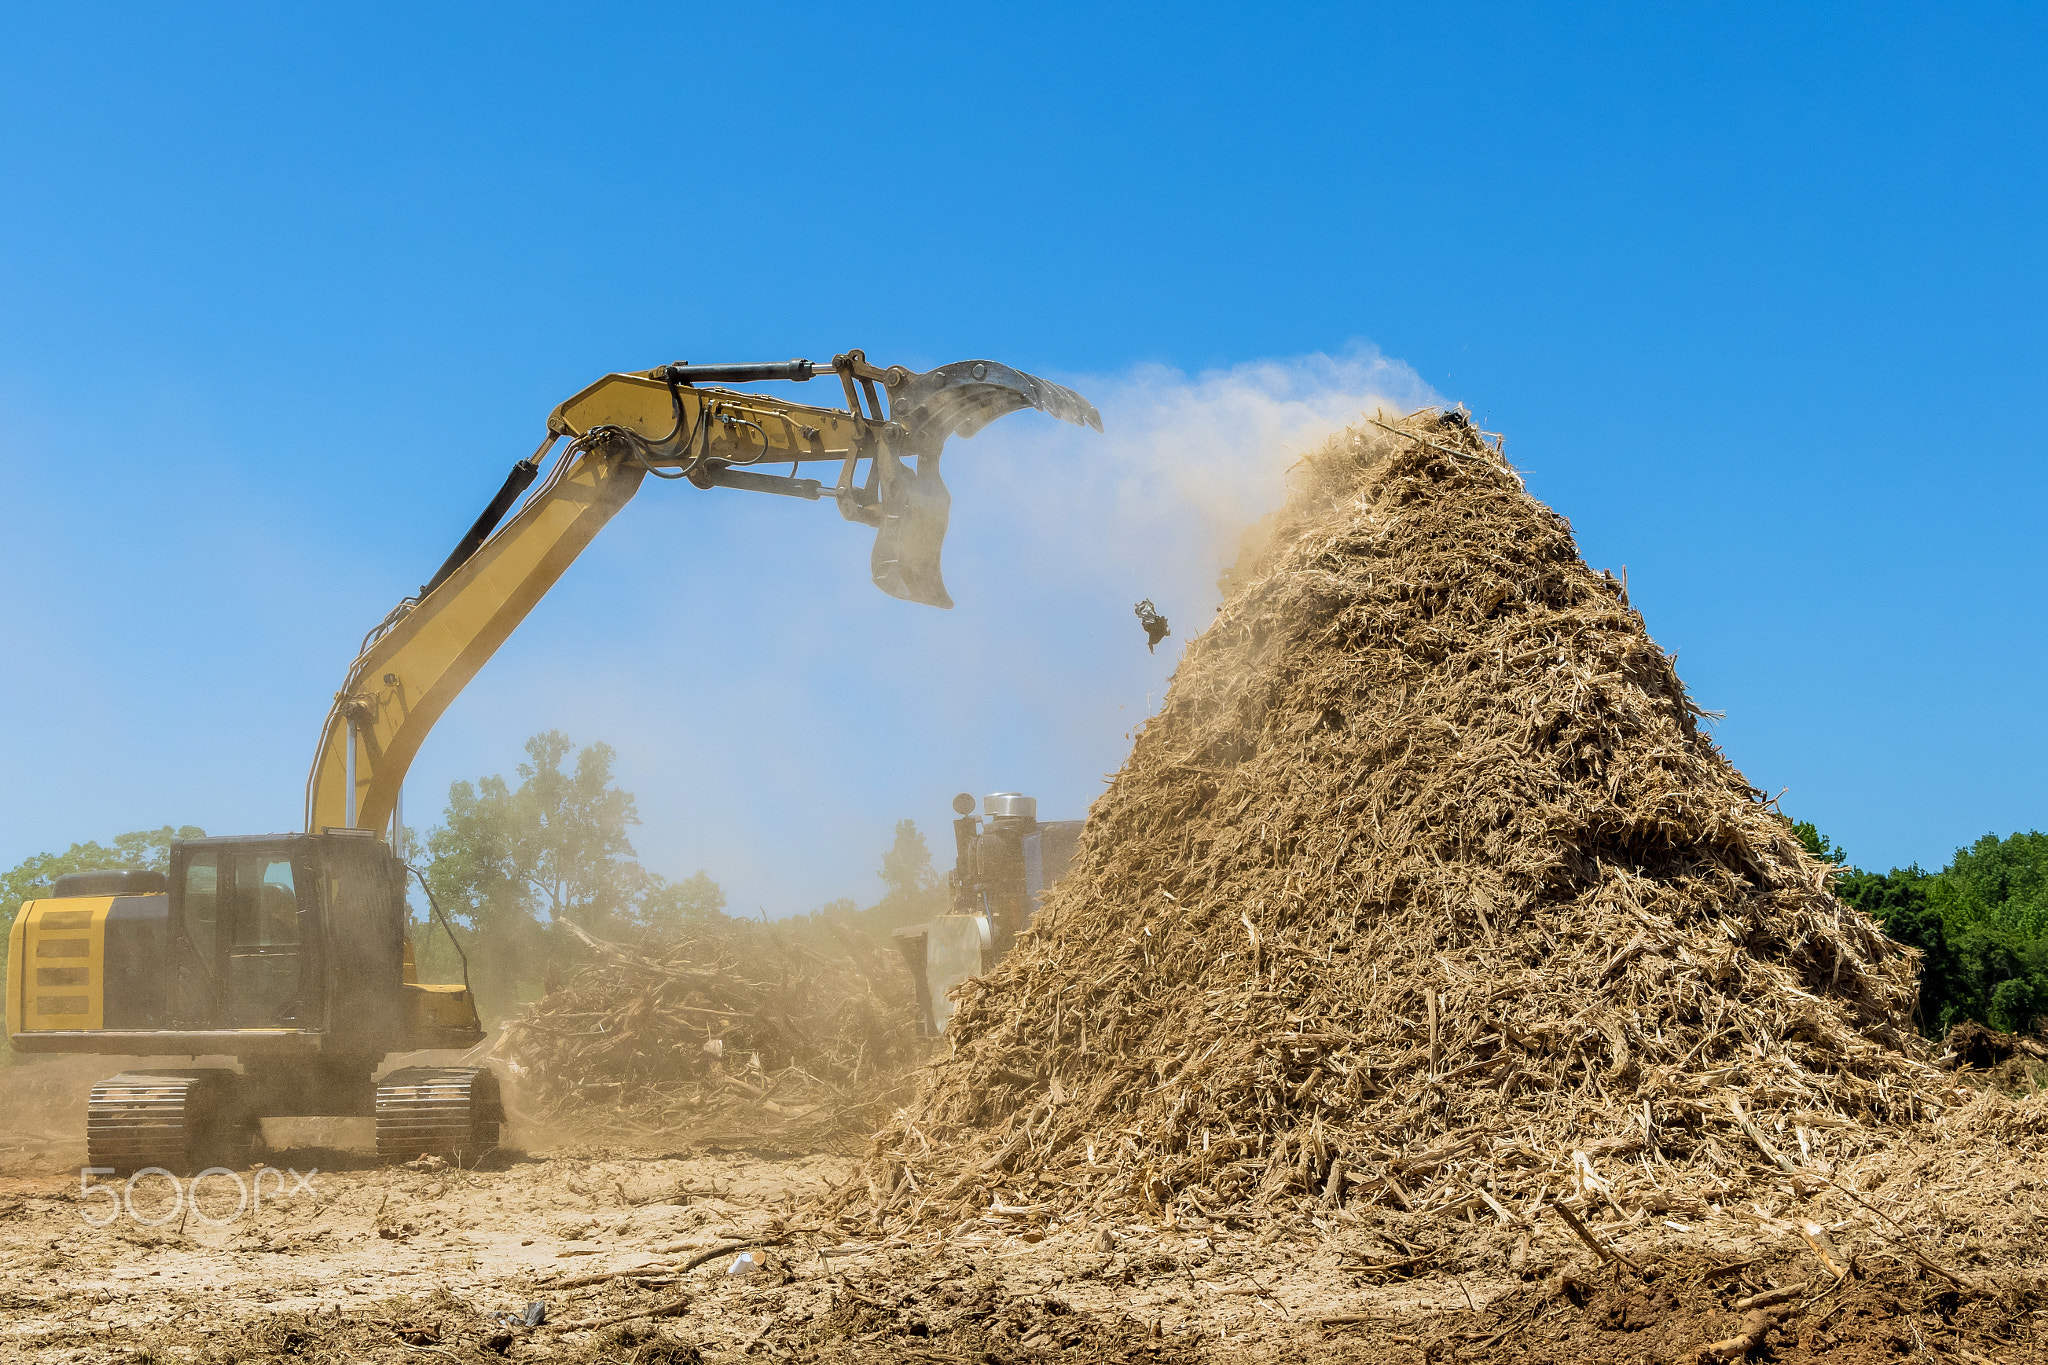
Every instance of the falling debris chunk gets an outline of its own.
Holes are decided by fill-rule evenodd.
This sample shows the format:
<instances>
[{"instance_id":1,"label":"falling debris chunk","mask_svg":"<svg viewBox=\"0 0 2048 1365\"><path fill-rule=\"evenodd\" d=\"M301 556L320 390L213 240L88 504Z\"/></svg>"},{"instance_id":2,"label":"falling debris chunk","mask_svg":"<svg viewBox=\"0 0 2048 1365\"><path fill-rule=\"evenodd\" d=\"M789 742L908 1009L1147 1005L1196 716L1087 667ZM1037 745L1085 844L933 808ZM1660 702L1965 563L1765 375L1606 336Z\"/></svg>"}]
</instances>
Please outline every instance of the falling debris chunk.
<instances>
[{"instance_id":1,"label":"falling debris chunk","mask_svg":"<svg viewBox=\"0 0 2048 1365\"><path fill-rule=\"evenodd\" d=\"M1165 1218L1311 1217L1357 1205L1519 1222L1554 1204L1590 1214L1639 1200L1638 1156L1655 1162L1661 1197L1678 1208L1766 1179L1748 1129L1783 1140L1817 1170L1891 1141L1890 1126L1938 1113L1949 1097L1911 1028L1914 963L1864 916L1834 899L1785 820L1718 750L1674 670L1616 584L1585 566L1565 520L1538 502L1465 414L1426 412L1352 427L1295 467L1291 497L1231 572L1216 623L1188 645L1161 711L1090 815L1075 862L1011 957L962 989L948 1053L928 1067L916 1098L878 1138L859 1197L880 1217L967 1220L1009 1207ZM889 1200L907 1182L921 1199Z\"/></svg>"},{"instance_id":2,"label":"falling debris chunk","mask_svg":"<svg viewBox=\"0 0 2048 1365\"><path fill-rule=\"evenodd\" d=\"M1159 642L1171 634L1167 618L1158 613L1151 599L1145 599L1136 604L1134 610L1146 634L1148 642L1148 652L1153 652Z\"/></svg>"}]
</instances>

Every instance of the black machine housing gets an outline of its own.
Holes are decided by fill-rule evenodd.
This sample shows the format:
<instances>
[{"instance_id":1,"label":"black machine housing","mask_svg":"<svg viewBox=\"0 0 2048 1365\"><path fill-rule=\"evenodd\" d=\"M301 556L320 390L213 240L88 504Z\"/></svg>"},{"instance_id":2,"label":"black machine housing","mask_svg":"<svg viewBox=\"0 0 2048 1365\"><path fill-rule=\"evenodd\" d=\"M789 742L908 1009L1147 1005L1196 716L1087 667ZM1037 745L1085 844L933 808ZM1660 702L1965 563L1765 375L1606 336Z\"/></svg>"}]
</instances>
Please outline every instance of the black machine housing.
<instances>
[{"instance_id":1,"label":"black machine housing","mask_svg":"<svg viewBox=\"0 0 2048 1365\"><path fill-rule=\"evenodd\" d=\"M26 1032L13 1040L21 1051L94 1051L132 1055L323 1056L373 1064L389 1052L414 1048L467 1046L483 1037L478 1027L438 1031L449 1036L420 1037L408 988L406 868L382 840L366 830L181 840L171 846L167 871L116 870L71 874L52 888L58 896L110 895L116 898L106 920L103 1027L90 1033Z\"/></svg>"},{"instance_id":2,"label":"black machine housing","mask_svg":"<svg viewBox=\"0 0 2048 1365\"><path fill-rule=\"evenodd\" d=\"M923 1037L939 1037L951 1012L946 993L964 977L980 974L1007 954L1037 913L1043 893L1063 878L1072 861L1085 821L1038 821L1035 799L1016 793L995 793L983 799L983 815L976 817L974 797L964 793L954 799L956 863L949 877L950 913L937 920L893 931L895 940L912 972L917 988Z\"/></svg>"}]
</instances>

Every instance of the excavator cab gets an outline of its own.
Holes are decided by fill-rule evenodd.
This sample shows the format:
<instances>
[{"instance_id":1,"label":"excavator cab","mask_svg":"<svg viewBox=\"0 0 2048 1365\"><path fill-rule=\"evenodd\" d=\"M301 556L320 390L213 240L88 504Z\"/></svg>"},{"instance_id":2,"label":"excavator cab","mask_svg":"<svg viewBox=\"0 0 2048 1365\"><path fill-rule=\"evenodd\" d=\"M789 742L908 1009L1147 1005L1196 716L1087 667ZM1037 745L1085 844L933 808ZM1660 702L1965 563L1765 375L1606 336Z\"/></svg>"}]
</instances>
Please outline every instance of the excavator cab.
<instances>
[{"instance_id":1,"label":"excavator cab","mask_svg":"<svg viewBox=\"0 0 2048 1365\"><path fill-rule=\"evenodd\" d=\"M302 912L297 885L312 878L304 852L286 841L234 840L223 846L175 849L168 938L175 947L171 1002L177 1028L295 1028L317 1024L313 1016L321 995L318 898L309 894Z\"/></svg>"},{"instance_id":2,"label":"excavator cab","mask_svg":"<svg viewBox=\"0 0 2048 1365\"><path fill-rule=\"evenodd\" d=\"M488 1073L415 1067L371 1080L387 1052L472 1046L484 1036L465 987L423 985L411 979L404 866L374 832L332 828L321 833L202 839L173 843L166 873L119 869L59 877L52 896L25 903L11 933L6 1000L7 1026L16 1051L80 1051L169 1058L229 1055L242 1058L242 1068L182 1067L124 1073L96 1086L87 1117L91 1163L121 1169L240 1158L260 1116L376 1116L380 1147L396 1154L488 1145L481 1130L498 1122L497 1098ZM422 1105L427 1109L426 1146L420 1146Z\"/></svg>"},{"instance_id":3,"label":"excavator cab","mask_svg":"<svg viewBox=\"0 0 2048 1365\"><path fill-rule=\"evenodd\" d=\"M376 1051L417 1045L404 991L405 870L383 842L367 831L331 830L317 836L277 835L184 841L171 847L166 910L166 1027L182 1032L276 1030L318 1036L321 1051Z\"/></svg>"}]
</instances>

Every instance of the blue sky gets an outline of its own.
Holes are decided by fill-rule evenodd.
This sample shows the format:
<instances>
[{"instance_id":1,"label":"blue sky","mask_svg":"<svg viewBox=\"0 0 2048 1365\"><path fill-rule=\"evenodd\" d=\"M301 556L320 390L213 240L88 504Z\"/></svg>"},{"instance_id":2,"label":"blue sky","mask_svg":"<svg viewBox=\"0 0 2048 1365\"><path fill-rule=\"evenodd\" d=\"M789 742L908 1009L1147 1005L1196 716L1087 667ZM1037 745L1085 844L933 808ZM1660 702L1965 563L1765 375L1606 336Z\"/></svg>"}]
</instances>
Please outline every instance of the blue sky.
<instances>
[{"instance_id":1,"label":"blue sky","mask_svg":"<svg viewBox=\"0 0 2048 1365\"><path fill-rule=\"evenodd\" d=\"M616 745L650 867L719 878L739 910L793 911L876 891L877 855L904 814L939 835L954 790L1033 790L1047 816L1080 814L1165 686L1176 652L1146 656L1129 604L1152 595L1186 635L1208 615L1230 520L1277 496L1277 464L1352 402L1436 395L1469 403L1601 567L1617 568L1744 772L1872 865L1943 862L1958 843L2044 823L2043 598L2044 11L2026 7L1711 6L951 7L675 7L111 7L0 14L0 447L7 491L0 861L138 826L193 822L219 833L296 827L316 728L360 634L437 564L558 401L603 372L670 361L823 357L852 345L913 368L984 355L1081 386L1112 422L1094 445L1040 417L1013 418L951 455L950 615L887 600L866 584L867 536L823 507L662 485L643 491L450 713L413 769L410 822L430 824L451 778L511 770L525 736L549 726Z\"/></svg>"}]
</instances>

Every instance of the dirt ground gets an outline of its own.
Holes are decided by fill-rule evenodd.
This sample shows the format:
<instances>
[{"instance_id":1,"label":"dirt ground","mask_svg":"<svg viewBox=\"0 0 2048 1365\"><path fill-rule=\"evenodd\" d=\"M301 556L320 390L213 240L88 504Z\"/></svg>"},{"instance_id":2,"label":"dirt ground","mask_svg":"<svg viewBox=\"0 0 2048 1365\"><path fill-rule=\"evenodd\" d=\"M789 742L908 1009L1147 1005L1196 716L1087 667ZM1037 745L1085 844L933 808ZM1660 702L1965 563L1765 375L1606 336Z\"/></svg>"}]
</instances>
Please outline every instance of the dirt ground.
<instances>
[{"instance_id":1,"label":"dirt ground","mask_svg":"<svg viewBox=\"0 0 2048 1365\"><path fill-rule=\"evenodd\" d=\"M262 1195L241 1208L236 1179L215 1174L181 1207L163 1177L82 1187L76 1121L53 1113L17 1129L0 1155L0 1361L620 1362L740 1361L1447 1361L1624 1362L1738 1358L1788 1362L2048 1360L2048 1173L1983 1139L1931 1132L1869 1196L1873 1208L1919 1190L1935 1213L1905 1224L1844 1217L1803 1233L1798 1191L1787 1185L1785 1207L1711 1208L1590 1225L1599 1255L1552 1215L1409 1228L1393 1213L1339 1209L1307 1226L1141 1222L1046 1225L1025 1209L908 1240L816 1215L812 1200L856 1171L850 1158L722 1149L655 1154L553 1145L518 1131L479 1167L376 1165L367 1121L268 1125L270 1148L240 1180ZM73 1088L67 1071L14 1068L11 1099ZM728 1273L749 1246L759 1269ZM544 1323L523 1322L532 1303L546 1305Z\"/></svg>"}]
</instances>

